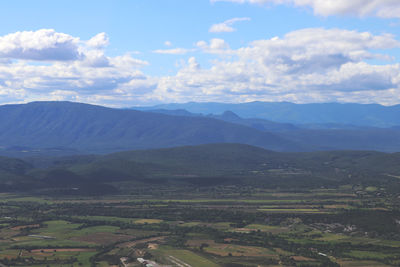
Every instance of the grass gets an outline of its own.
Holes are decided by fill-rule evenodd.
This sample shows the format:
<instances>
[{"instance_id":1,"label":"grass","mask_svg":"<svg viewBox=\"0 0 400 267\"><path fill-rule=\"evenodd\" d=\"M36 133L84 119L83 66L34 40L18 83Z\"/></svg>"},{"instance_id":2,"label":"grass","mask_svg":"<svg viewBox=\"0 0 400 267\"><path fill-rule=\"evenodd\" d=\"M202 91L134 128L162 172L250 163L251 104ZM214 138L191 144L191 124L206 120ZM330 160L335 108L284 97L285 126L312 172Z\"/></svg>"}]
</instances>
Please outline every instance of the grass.
<instances>
[{"instance_id":1,"label":"grass","mask_svg":"<svg viewBox=\"0 0 400 267\"><path fill-rule=\"evenodd\" d=\"M54 238L59 239L65 239L70 237L71 236L71 232L75 230L82 225L68 222L63 220L55 220L53 221L47 221L43 223L47 226L46 227L38 229L36 229L32 232L35 234L54 237Z\"/></svg>"},{"instance_id":2,"label":"grass","mask_svg":"<svg viewBox=\"0 0 400 267\"><path fill-rule=\"evenodd\" d=\"M269 212L286 213L308 213L319 214L323 214L328 213L328 212L317 210L319 209L277 209L279 208L275 209L261 208L263 209L257 209L258 211Z\"/></svg>"},{"instance_id":3,"label":"grass","mask_svg":"<svg viewBox=\"0 0 400 267\"><path fill-rule=\"evenodd\" d=\"M265 248L250 246L244 246L229 244L220 244L214 243L204 249L206 252L214 254L221 256L227 256L230 254L233 256L237 256L242 257L240 256L250 257L248 256L255 257L275 257L277 256L276 252L273 251Z\"/></svg>"},{"instance_id":4,"label":"grass","mask_svg":"<svg viewBox=\"0 0 400 267\"><path fill-rule=\"evenodd\" d=\"M182 249L175 249L168 247L164 247L160 249L160 251L165 257L172 256L192 266L193 267L218 267L219 265L202 256L199 255L191 251Z\"/></svg>"},{"instance_id":5,"label":"grass","mask_svg":"<svg viewBox=\"0 0 400 267\"><path fill-rule=\"evenodd\" d=\"M0 257L2 258L6 256L12 258L16 258L22 251L22 258L32 258L36 260L43 260L45 257L48 260L60 259L61 260L67 260L73 257L77 259L77 262L72 265L68 264L69 265L63 264L58 265L54 264L50 266L89 266L90 264L89 260L91 256L97 253L93 251L91 252L81 251L83 252L75 251L59 251L31 252L31 253L25 250L14 249L16 250L10 250L0 251ZM35 265L28 265L31 266L37 266ZM44 266L42 265L36 265L39 266Z\"/></svg>"},{"instance_id":6,"label":"grass","mask_svg":"<svg viewBox=\"0 0 400 267\"><path fill-rule=\"evenodd\" d=\"M221 230L226 230L231 229L231 222L219 222L217 223L213 223L209 225L213 228L215 228Z\"/></svg>"},{"instance_id":7,"label":"grass","mask_svg":"<svg viewBox=\"0 0 400 267\"><path fill-rule=\"evenodd\" d=\"M88 227L78 230L72 232L70 236L72 237L75 236L79 236L88 234L99 233L114 233L120 229L119 227L113 226L101 225L103 226L98 226Z\"/></svg>"},{"instance_id":8,"label":"grass","mask_svg":"<svg viewBox=\"0 0 400 267\"><path fill-rule=\"evenodd\" d=\"M36 239L31 237L27 237L17 241L12 244L17 246L24 247L76 247L89 246L92 244L83 242L68 240L60 240L56 239L54 240L50 240Z\"/></svg>"},{"instance_id":9,"label":"grass","mask_svg":"<svg viewBox=\"0 0 400 267\"><path fill-rule=\"evenodd\" d=\"M150 199L142 200L130 201L134 203L151 202L173 203L232 203L236 204L241 203L251 203L255 204L272 203L300 203L306 201L303 199L210 199L204 198L206 199L167 199L169 200L163 199Z\"/></svg>"},{"instance_id":10,"label":"grass","mask_svg":"<svg viewBox=\"0 0 400 267\"><path fill-rule=\"evenodd\" d=\"M386 240L375 238L361 237L357 237L341 236L344 238L333 240L336 238L331 239L331 242L347 242L351 243L355 245L360 245L358 244L365 245L369 244L379 246L395 247L400 248L400 241L390 240ZM332 234L323 234L326 235L334 235Z\"/></svg>"},{"instance_id":11,"label":"grass","mask_svg":"<svg viewBox=\"0 0 400 267\"><path fill-rule=\"evenodd\" d=\"M46 204L51 204L54 202L44 199L45 198L33 197L27 197L9 196L10 195L0 198L0 203L11 202L33 202L43 204L48 203Z\"/></svg>"},{"instance_id":12,"label":"grass","mask_svg":"<svg viewBox=\"0 0 400 267\"><path fill-rule=\"evenodd\" d=\"M373 261L362 261L344 260L338 260L338 263L343 267L385 267L390 266L379 262Z\"/></svg>"},{"instance_id":13,"label":"grass","mask_svg":"<svg viewBox=\"0 0 400 267\"><path fill-rule=\"evenodd\" d=\"M136 219L135 218L134 223L139 224L157 224L163 222L163 220L155 219Z\"/></svg>"},{"instance_id":14,"label":"grass","mask_svg":"<svg viewBox=\"0 0 400 267\"><path fill-rule=\"evenodd\" d=\"M56 239L42 239L37 237L25 236L14 238L16 240L15 245L22 246L49 247L75 247L90 246L94 246L89 242L71 240L71 238L78 237L90 234L101 233L113 233L119 230L119 227L103 225L101 226L85 227L87 228L78 229L82 224L76 224L61 220L57 220L55 221L49 221L45 222L45 227L38 229L36 229L31 233L37 235L50 236Z\"/></svg>"},{"instance_id":15,"label":"grass","mask_svg":"<svg viewBox=\"0 0 400 267\"><path fill-rule=\"evenodd\" d=\"M88 220L97 221L114 222L132 223L133 221L133 219L129 218L125 218L109 216L73 216L73 218Z\"/></svg>"},{"instance_id":16,"label":"grass","mask_svg":"<svg viewBox=\"0 0 400 267\"><path fill-rule=\"evenodd\" d=\"M275 234L277 234L287 232L291 230L286 227L274 226L273 226L257 224L251 224L244 227L247 229L252 229L259 230L265 232L269 232Z\"/></svg>"},{"instance_id":17,"label":"grass","mask_svg":"<svg viewBox=\"0 0 400 267\"><path fill-rule=\"evenodd\" d=\"M197 226L203 223L199 222L184 222L186 223L179 224L179 226L186 227L192 227Z\"/></svg>"},{"instance_id":18,"label":"grass","mask_svg":"<svg viewBox=\"0 0 400 267\"><path fill-rule=\"evenodd\" d=\"M370 192L374 192L378 190L378 188L373 186L368 186L370 187L366 187L365 190L365 191Z\"/></svg>"},{"instance_id":19,"label":"grass","mask_svg":"<svg viewBox=\"0 0 400 267\"><path fill-rule=\"evenodd\" d=\"M347 236L338 234L324 233L323 232L323 236L319 238L317 238L314 240L330 242L335 241L343 241L343 240L348 238Z\"/></svg>"},{"instance_id":20,"label":"grass","mask_svg":"<svg viewBox=\"0 0 400 267\"><path fill-rule=\"evenodd\" d=\"M345 254L345 255L353 258L364 260L368 259L381 260L385 259L386 258L394 257L397 255L389 254L382 253L380 252L368 251L353 250Z\"/></svg>"}]
</instances>

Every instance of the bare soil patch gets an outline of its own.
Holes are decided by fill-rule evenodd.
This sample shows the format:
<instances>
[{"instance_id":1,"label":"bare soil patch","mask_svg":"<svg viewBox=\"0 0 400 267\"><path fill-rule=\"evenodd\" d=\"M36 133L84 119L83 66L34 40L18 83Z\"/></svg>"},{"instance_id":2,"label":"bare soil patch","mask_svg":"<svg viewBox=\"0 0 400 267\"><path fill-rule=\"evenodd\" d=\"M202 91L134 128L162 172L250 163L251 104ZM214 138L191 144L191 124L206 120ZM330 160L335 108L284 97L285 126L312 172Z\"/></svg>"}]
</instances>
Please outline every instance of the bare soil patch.
<instances>
[{"instance_id":1,"label":"bare soil patch","mask_svg":"<svg viewBox=\"0 0 400 267\"><path fill-rule=\"evenodd\" d=\"M30 225L25 225L12 227L11 229L16 231L27 228L37 228L41 226L38 224L32 224Z\"/></svg>"},{"instance_id":2,"label":"bare soil patch","mask_svg":"<svg viewBox=\"0 0 400 267\"><path fill-rule=\"evenodd\" d=\"M82 248L65 248L63 249L57 248L53 249L39 249L31 250L32 253L40 253L47 252L45 253L52 252L92 252L96 251L96 249Z\"/></svg>"}]
</instances>

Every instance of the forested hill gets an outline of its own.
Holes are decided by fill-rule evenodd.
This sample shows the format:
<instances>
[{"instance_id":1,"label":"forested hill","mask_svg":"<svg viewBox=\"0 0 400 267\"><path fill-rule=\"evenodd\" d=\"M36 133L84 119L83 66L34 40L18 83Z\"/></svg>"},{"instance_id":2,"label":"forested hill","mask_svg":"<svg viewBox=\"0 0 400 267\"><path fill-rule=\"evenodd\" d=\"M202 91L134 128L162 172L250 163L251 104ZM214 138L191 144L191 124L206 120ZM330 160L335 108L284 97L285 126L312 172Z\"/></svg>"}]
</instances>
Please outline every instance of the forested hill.
<instances>
[{"instance_id":1,"label":"forested hill","mask_svg":"<svg viewBox=\"0 0 400 267\"><path fill-rule=\"evenodd\" d=\"M170 148L121 152L107 155L87 156L73 156L58 158L39 159L41 163L47 161L47 168L32 167L38 159L17 160L4 158L0 158L0 171L2 179L0 181L0 191L4 192L21 191L29 191L47 193L55 193L80 194L93 193L97 194L123 192L128 189L133 190L137 187L148 188L153 185L182 187L189 186L213 186L221 184L236 186L254 185L271 188L284 188L288 190L309 189L324 187L336 188L343 185L360 185L386 188L388 192L400 192L400 153L393 154L367 151L296 152L275 152L247 145L237 144L210 144L205 145ZM80 188L77 192L72 188Z\"/></svg>"},{"instance_id":2,"label":"forested hill","mask_svg":"<svg viewBox=\"0 0 400 267\"><path fill-rule=\"evenodd\" d=\"M210 143L223 143L227 142L248 144L279 151L296 151L309 149L271 133L264 132L247 127L209 118L195 118L175 116L130 110L113 109L104 107L85 104L66 102L34 102L29 104L0 106L0 145L3 155L16 150L28 153L36 151L59 150L72 151L78 153L103 153L126 150L170 147L186 145L194 145Z\"/></svg>"}]
</instances>

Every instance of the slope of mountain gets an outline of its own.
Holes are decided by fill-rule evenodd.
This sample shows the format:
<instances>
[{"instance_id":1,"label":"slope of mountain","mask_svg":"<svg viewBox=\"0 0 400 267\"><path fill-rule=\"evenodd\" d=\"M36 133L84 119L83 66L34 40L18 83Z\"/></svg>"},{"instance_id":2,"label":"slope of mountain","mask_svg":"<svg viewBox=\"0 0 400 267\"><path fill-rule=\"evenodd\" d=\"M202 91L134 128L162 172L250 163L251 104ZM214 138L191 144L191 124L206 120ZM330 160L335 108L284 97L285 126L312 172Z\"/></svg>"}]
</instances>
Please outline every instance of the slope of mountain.
<instances>
[{"instance_id":1,"label":"slope of mountain","mask_svg":"<svg viewBox=\"0 0 400 267\"><path fill-rule=\"evenodd\" d=\"M231 142L249 144L280 151L296 151L306 149L299 145L273 134L260 131L247 127L209 118L174 116L130 110L114 109L85 104L66 102L36 102L22 105L10 105L0 106L0 145L3 149L3 154L7 154L8 148L19 147L22 151L49 150L54 149L71 151L75 150L81 153L104 153L124 150L169 147L175 146Z\"/></svg>"},{"instance_id":2,"label":"slope of mountain","mask_svg":"<svg viewBox=\"0 0 400 267\"><path fill-rule=\"evenodd\" d=\"M302 124L296 125L285 123L278 123L262 119L257 119L251 118L245 119L230 111L226 111L220 115L210 114L206 116L217 119L250 127L263 131L273 132L288 140L291 140L297 143L305 144L318 150L372 150L388 152L395 152L400 151L400 127L382 128L351 125L333 124ZM180 116L204 116L206 115L196 114L181 110L162 110L150 110L153 112L167 114L180 114Z\"/></svg>"},{"instance_id":3,"label":"slope of mountain","mask_svg":"<svg viewBox=\"0 0 400 267\"><path fill-rule=\"evenodd\" d=\"M400 151L400 130L388 128L366 128L364 129L334 129L330 130L324 129L319 130L315 129L301 129L294 131L288 131L280 133L280 136L294 141L295 142L307 143L314 147L318 147L318 150L370 150L386 152L396 152Z\"/></svg>"},{"instance_id":4,"label":"slope of mountain","mask_svg":"<svg viewBox=\"0 0 400 267\"><path fill-rule=\"evenodd\" d=\"M160 166L169 166L174 173L183 169L189 169L195 172L201 170L214 175L216 171L235 171L265 169L296 168L314 170L333 169L337 168L376 172L400 173L400 153L388 153L372 151L327 151L305 152L276 152L253 146L241 144L210 144L159 149L130 151L120 152L98 157L94 162L121 161L133 162L137 164L154 164Z\"/></svg>"},{"instance_id":5,"label":"slope of mountain","mask_svg":"<svg viewBox=\"0 0 400 267\"><path fill-rule=\"evenodd\" d=\"M4 157L0 157L0 192L6 192L11 191L15 189L14 184L19 184L19 188L25 190L29 188L30 179L25 176L27 172L33 169L32 165L22 160Z\"/></svg>"},{"instance_id":6,"label":"slope of mountain","mask_svg":"<svg viewBox=\"0 0 400 267\"><path fill-rule=\"evenodd\" d=\"M279 122L276 122L264 119L254 118L243 118L239 116L235 113L231 111L225 111L221 114L210 114L192 113L188 111L183 109L175 110L161 109L149 110L146 109L147 112L150 112L163 114L177 116L200 117L204 117L213 118L225 121L243 125L258 129L264 131L269 131L273 132L278 131L298 130L302 129L315 130L368 130L373 129L379 127L346 124L336 123L304 123L295 124ZM394 126L390 129L399 130L400 126ZM143 108L139 108L140 111Z\"/></svg>"},{"instance_id":7,"label":"slope of mountain","mask_svg":"<svg viewBox=\"0 0 400 267\"><path fill-rule=\"evenodd\" d=\"M192 113L182 109L178 110L157 109L155 110L148 110L148 112L158 113L162 114L178 116L197 117L203 117L212 118L228 122L242 125L257 129L263 131L275 132L278 131L294 130L298 128L292 124L286 123L279 123L263 119L251 118L247 118L247 119L239 117L238 115L231 111L226 111L219 115L215 114L211 114L205 115Z\"/></svg>"},{"instance_id":8,"label":"slope of mountain","mask_svg":"<svg viewBox=\"0 0 400 267\"><path fill-rule=\"evenodd\" d=\"M213 143L238 143L251 145L278 151L350 150L375 150L389 152L400 151L400 129L396 128L351 127L344 129L306 129L291 124L277 123L261 119L243 119L234 113L229 111L219 115L212 115L204 116L187 112L182 110L174 112L180 115L170 115L132 110L114 109L91 105L67 102L35 102L22 105L10 105L0 106L0 155L12 156L16 157L38 155L68 155L94 153L107 153L137 149L162 148L189 145L195 145Z\"/></svg>"},{"instance_id":9,"label":"slope of mountain","mask_svg":"<svg viewBox=\"0 0 400 267\"><path fill-rule=\"evenodd\" d=\"M297 104L285 102L253 102L237 104L213 103L199 103L191 102L182 104L164 104L151 107L135 107L135 109L145 110L164 109L172 110L183 109L193 113L211 114L220 114L228 110L233 112L244 118L257 118L280 122L296 124L316 124L324 123L343 124L361 126L390 127L400 125L400 105L392 106L385 106L374 104L348 104L332 103L310 104Z\"/></svg>"},{"instance_id":10,"label":"slope of mountain","mask_svg":"<svg viewBox=\"0 0 400 267\"><path fill-rule=\"evenodd\" d=\"M115 193L117 189L126 192L139 187L155 185L176 186L182 188L186 186L211 186L222 184L235 186L258 185L265 187L293 190L300 188L314 188L355 184L371 185L380 187L384 186L392 191L400 190L400 153L390 154L378 152L364 151L288 152L274 152L247 145L237 144L210 144L205 145L121 152L111 154L86 157L79 156L60 159L63 164L55 163L45 169L32 169L29 164L19 160L9 159L0 159L0 164L4 161L8 162L5 166L26 166L17 173L13 172L14 167L6 169L12 175L0 180L0 188L4 191L28 191L62 193L70 194L103 193Z\"/></svg>"},{"instance_id":11,"label":"slope of mountain","mask_svg":"<svg viewBox=\"0 0 400 267\"><path fill-rule=\"evenodd\" d=\"M34 167L30 164L22 160L4 157L0 157L0 180L5 179L7 178L5 177L23 176L27 171L33 168Z\"/></svg>"}]
</instances>

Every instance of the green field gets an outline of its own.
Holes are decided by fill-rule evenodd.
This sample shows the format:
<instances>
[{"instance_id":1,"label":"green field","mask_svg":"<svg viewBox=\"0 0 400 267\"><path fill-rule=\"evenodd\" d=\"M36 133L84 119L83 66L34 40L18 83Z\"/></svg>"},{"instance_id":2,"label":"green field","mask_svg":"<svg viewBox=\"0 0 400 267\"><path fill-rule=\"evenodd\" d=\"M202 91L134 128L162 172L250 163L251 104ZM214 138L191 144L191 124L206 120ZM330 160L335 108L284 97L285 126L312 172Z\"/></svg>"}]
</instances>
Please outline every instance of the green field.
<instances>
[{"instance_id":1,"label":"green field","mask_svg":"<svg viewBox=\"0 0 400 267\"><path fill-rule=\"evenodd\" d=\"M137 188L145 193L92 197L88 196L64 197L18 194L0 194L0 263L6 266L119 266L123 257L138 267L137 258L144 258L162 265L179 266L245 266L253 267L262 266L398 266L400 262L399 209L400 205L398 196L381 186L356 184L304 190L300 192L251 186L244 187L231 185L211 187L160 186L151 194L146 195L148 184Z\"/></svg>"},{"instance_id":2,"label":"green field","mask_svg":"<svg viewBox=\"0 0 400 267\"><path fill-rule=\"evenodd\" d=\"M163 254L168 258L170 256L175 257L171 260L174 260L176 258L184 262L189 264L194 267L218 267L219 265L211 261L210 260L188 250L177 249L173 249L166 247L168 248L161 248L160 251Z\"/></svg>"}]
</instances>

